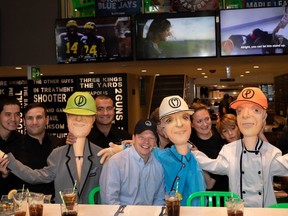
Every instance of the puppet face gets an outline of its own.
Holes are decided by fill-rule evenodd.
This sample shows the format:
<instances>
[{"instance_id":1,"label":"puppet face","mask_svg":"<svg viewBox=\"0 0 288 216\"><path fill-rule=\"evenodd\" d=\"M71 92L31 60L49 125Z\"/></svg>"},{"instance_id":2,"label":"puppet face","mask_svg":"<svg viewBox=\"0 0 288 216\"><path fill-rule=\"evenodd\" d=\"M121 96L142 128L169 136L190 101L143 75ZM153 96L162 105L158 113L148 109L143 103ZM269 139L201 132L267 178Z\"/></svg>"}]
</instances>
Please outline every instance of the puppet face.
<instances>
[{"instance_id":1,"label":"puppet face","mask_svg":"<svg viewBox=\"0 0 288 216\"><path fill-rule=\"evenodd\" d=\"M252 102L248 102L238 106L236 109L238 126L240 130L244 137L247 137L258 136L259 133L263 128L264 127L267 114L266 115L266 110L264 109L260 106Z\"/></svg>"},{"instance_id":2,"label":"puppet face","mask_svg":"<svg viewBox=\"0 0 288 216\"><path fill-rule=\"evenodd\" d=\"M87 137L90 132L92 127L95 120L95 115L79 115L67 114L67 119L68 129L70 133L72 133L75 137L79 138L83 138Z\"/></svg>"},{"instance_id":3,"label":"puppet face","mask_svg":"<svg viewBox=\"0 0 288 216\"><path fill-rule=\"evenodd\" d=\"M161 119L161 124L164 128L164 134L168 137L170 141L172 141L175 145L186 144L190 137L191 133L191 125L190 114L184 111L183 111L166 116Z\"/></svg>"}]
</instances>

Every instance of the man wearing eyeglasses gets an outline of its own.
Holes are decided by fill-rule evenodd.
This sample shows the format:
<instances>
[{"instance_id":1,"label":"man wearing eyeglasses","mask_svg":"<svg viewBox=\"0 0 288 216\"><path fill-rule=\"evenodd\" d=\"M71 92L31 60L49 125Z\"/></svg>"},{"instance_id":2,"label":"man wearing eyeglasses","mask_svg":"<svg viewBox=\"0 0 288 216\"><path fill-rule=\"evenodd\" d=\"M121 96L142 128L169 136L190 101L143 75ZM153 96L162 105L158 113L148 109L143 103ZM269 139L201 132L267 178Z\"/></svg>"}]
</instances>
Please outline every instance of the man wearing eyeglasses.
<instances>
[{"instance_id":1,"label":"man wearing eyeglasses","mask_svg":"<svg viewBox=\"0 0 288 216\"><path fill-rule=\"evenodd\" d=\"M164 205L164 172L161 164L151 153L156 144L157 130L156 123L149 120L139 120L135 127L133 137L133 145L126 150L112 156L104 166L100 177L101 199L103 204L140 205Z\"/></svg>"},{"instance_id":2,"label":"man wearing eyeglasses","mask_svg":"<svg viewBox=\"0 0 288 216\"><path fill-rule=\"evenodd\" d=\"M113 123L115 115L114 103L112 99L112 98L107 95L100 95L96 96L95 101L97 109L96 119L92 129L89 135L88 134L88 139L93 143L94 143L103 148L105 148L109 147L109 143L112 142L117 144L121 144L121 141L126 140L131 140L131 135L126 131L117 128Z\"/></svg>"}]
</instances>

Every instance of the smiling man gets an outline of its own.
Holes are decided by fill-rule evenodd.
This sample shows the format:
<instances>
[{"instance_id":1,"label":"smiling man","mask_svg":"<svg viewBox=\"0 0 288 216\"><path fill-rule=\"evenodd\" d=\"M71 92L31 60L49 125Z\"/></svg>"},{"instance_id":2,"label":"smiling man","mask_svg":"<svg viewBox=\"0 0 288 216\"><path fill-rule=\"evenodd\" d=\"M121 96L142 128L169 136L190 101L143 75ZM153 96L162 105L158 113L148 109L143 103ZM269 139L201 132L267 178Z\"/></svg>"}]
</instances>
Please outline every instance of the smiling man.
<instances>
[{"instance_id":1,"label":"smiling man","mask_svg":"<svg viewBox=\"0 0 288 216\"><path fill-rule=\"evenodd\" d=\"M119 129L113 124L114 119L115 115L114 103L111 97L107 95L100 95L96 96L95 101L97 109L96 119L92 129L88 137L89 140L93 143L94 143L103 148L109 147L109 143L112 142L118 144L119 144L124 140L130 140L131 136L127 131Z\"/></svg>"},{"instance_id":2,"label":"smiling man","mask_svg":"<svg viewBox=\"0 0 288 216\"><path fill-rule=\"evenodd\" d=\"M156 124L149 120L140 120L136 125L134 131L132 147L125 150L111 157L108 162L106 162L103 168L100 179L101 194L102 204L149 205L164 205L164 173L161 165L151 153L156 143L157 132L156 131Z\"/></svg>"},{"instance_id":3,"label":"smiling man","mask_svg":"<svg viewBox=\"0 0 288 216\"><path fill-rule=\"evenodd\" d=\"M224 145L216 159L210 159L203 153L199 151L194 152L199 163L203 169L215 174L228 175L229 179L229 187L231 191L239 195L244 201L246 207L266 207L276 203L276 200L272 184L273 176L288 176L288 168L285 168L278 160L281 155L281 151L277 148L266 141L260 139L259 136L266 121L268 104L266 96L259 88L253 87L243 88L236 100L229 105L236 110L238 127L243 135L243 138L233 142L228 145Z\"/></svg>"}]
</instances>

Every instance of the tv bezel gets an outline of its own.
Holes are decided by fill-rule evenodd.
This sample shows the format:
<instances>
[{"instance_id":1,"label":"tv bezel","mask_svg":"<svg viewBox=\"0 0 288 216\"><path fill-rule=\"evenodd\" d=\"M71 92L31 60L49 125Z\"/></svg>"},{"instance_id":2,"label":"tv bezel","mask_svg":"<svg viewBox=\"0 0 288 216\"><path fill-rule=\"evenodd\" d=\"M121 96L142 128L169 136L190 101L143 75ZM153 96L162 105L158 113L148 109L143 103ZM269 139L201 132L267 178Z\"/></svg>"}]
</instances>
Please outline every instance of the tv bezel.
<instances>
[{"instance_id":1,"label":"tv bezel","mask_svg":"<svg viewBox=\"0 0 288 216\"><path fill-rule=\"evenodd\" d=\"M91 17L71 18L56 19L55 22L54 32L55 42L56 60L57 64L63 64L67 63L72 64L91 63L116 62L129 61L133 61L134 59L134 47L133 38L134 34L133 17L130 15L126 15L123 14L119 15L99 16ZM115 18L115 21L116 19L122 17L126 17L130 19L131 42L131 51L130 49L131 55L128 57L122 57L118 56L114 58L113 56L108 56L107 58L99 59L98 59L94 61L80 61L70 62L60 61L58 60L59 52L58 54L57 38L60 34L57 34L57 27L60 26L59 23L63 23L63 28L67 27L66 26L67 21L71 20L75 20L80 27L83 27L85 23L91 21L91 22L95 22L96 25L99 24L99 20L103 20L106 19L106 20ZM117 38L115 35L115 39Z\"/></svg>"},{"instance_id":2,"label":"tv bezel","mask_svg":"<svg viewBox=\"0 0 288 216\"><path fill-rule=\"evenodd\" d=\"M134 33L135 38L134 39L134 48L135 60L139 60L143 61L150 60L168 60L183 59L187 59L208 58L215 58L218 56L218 52L219 52L217 43L218 39L217 31L217 12L215 11L197 11L197 12L190 13L192 12L172 13L156 13L142 14L138 14L135 16L134 25L135 26ZM138 23L146 21L150 19L157 19L164 18L171 19L188 18L192 18L195 17L213 17L214 19L215 33L214 32L215 38L215 55L207 56L201 56L181 57L182 56L176 57L152 58L141 58L138 54L140 44L138 42L139 38L138 31ZM140 39L145 39L141 37Z\"/></svg>"},{"instance_id":3,"label":"tv bezel","mask_svg":"<svg viewBox=\"0 0 288 216\"><path fill-rule=\"evenodd\" d=\"M223 16L223 12L232 11L244 11L252 10L250 11L257 10L262 10L262 11L271 9L276 8L282 8L284 11L284 7L282 6L277 6L273 7L262 7L246 8L228 9L220 9L219 12L219 56L224 58L228 57L237 57L262 56L275 56L288 55L288 53L280 53L268 54L258 53L252 54L254 53L244 54L230 54L232 55L223 54L222 49L222 39L223 35L222 30L223 21L222 20ZM244 32L243 35L247 35L252 32L248 32L245 34ZM272 29L271 28L271 32L267 32L270 33L274 30ZM281 19L283 15L284 14L282 14ZM288 37L286 38L287 40L288 38ZM264 31L266 31L265 29ZM280 22L280 19L279 20Z\"/></svg>"}]
</instances>

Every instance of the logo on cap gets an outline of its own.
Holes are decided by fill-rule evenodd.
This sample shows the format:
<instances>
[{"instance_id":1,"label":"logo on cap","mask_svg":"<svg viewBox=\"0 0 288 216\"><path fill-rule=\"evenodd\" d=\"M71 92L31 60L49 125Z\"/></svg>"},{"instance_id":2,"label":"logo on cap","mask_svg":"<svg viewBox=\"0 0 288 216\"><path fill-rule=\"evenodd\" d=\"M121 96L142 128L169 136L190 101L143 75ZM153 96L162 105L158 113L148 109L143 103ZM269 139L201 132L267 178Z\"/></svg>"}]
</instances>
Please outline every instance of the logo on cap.
<instances>
[{"instance_id":1,"label":"logo on cap","mask_svg":"<svg viewBox=\"0 0 288 216\"><path fill-rule=\"evenodd\" d=\"M174 97L172 98L168 101L169 106L173 108L177 108L181 106L181 102L179 98Z\"/></svg>"},{"instance_id":2,"label":"logo on cap","mask_svg":"<svg viewBox=\"0 0 288 216\"><path fill-rule=\"evenodd\" d=\"M149 127L151 127L152 126L152 122L150 121L145 121L145 125Z\"/></svg>"},{"instance_id":3,"label":"logo on cap","mask_svg":"<svg viewBox=\"0 0 288 216\"><path fill-rule=\"evenodd\" d=\"M74 100L74 104L79 107L80 107L84 106L87 102L87 101L86 97L82 95L79 95L75 97Z\"/></svg>"},{"instance_id":4,"label":"logo on cap","mask_svg":"<svg viewBox=\"0 0 288 216\"><path fill-rule=\"evenodd\" d=\"M255 94L254 90L250 89L247 89L242 92L242 97L245 99L249 99L253 98Z\"/></svg>"}]
</instances>

